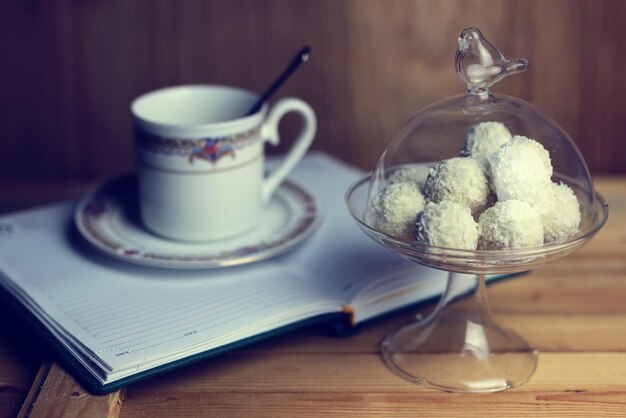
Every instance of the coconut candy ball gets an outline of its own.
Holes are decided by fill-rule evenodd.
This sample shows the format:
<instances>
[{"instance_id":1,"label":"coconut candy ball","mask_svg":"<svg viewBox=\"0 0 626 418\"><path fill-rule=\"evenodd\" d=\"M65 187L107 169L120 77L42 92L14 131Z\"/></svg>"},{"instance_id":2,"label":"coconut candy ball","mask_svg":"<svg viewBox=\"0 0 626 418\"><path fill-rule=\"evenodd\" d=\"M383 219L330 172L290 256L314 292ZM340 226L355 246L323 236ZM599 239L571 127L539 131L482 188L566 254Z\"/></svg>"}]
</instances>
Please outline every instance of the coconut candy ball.
<instances>
[{"instance_id":1,"label":"coconut candy ball","mask_svg":"<svg viewBox=\"0 0 626 418\"><path fill-rule=\"evenodd\" d=\"M499 201L514 199L521 200L533 204L549 186L551 182L552 168L549 154L541 144L524 136L514 136L510 141L500 146L488 159L491 176L491 184L497 196Z\"/></svg>"},{"instance_id":2,"label":"coconut candy ball","mask_svg":"<svg viewBox=\"0 0 626 418\"><path fill-rule=\"evenodd\" d=\"M391 184L396 183L407 182L416 184L419 189L423 190L425 182L429 174L429 167L422 165L406 165L397 170L389 177L388 182Z\"/></svg>"},{"instance_id":3,"label":"coconut candy ball","mask_svg":"<svg viewBox=\"0 0 626 418\"><path fill-rule=\"evenodd\" d=\"M423 210L417 217L413 231L414 238L419 242L433 246L469 250L476 250L478 239L478 231L477 224L473 219L469 208L452 201L443 201L438 203L430 202L425 206Z\"/></svg>"},{"instance_id":4,"label":"coconut candy ball","mask_svg":"<svg viewBox=\"0 0 626 418\"><path fill-rule=\"evenodd\" d=\"M377 219L376 223L379 228L390 235L402 238L409 238L411 234L411 230L416 216L423 208L426 202L423 196L415 184L406 182L389 184L382 193L378 194L374 199L373 204Z\"/></svg>"},{"instance_id":5,"label":"coconut candy ball","mask_svg":"<svg viewBox=\"0 0 626 418\"><path fill-rule=\"evenodd\" d=\"M487 159L503 144L511 140L512 136L510 132L503 123L492 121L487 122L482 122L471 127L467 134L464 147L462 153L465 156L470 156L476 159L482 164L487 164Z\"/></svg>"},{"instance_id":6,"label":"coconut candy ball","mask_svg":"<svg viewBox=\"0 0 626 418\"><path fill-rule=\"evenodd\" d=\"M473 212L481 208L486 204L490 189L485 171L475 159L467 157L458 157L442 161L431 169L424 185L424 193L429 200L435 202L452 201L469 208Z\"/></svg>"},{"instance_id":7,"label":"coconut candy ball","mask_svg":"<svg viewBox=\"0 0 626 418\"><path fill-rule=\"evenodd\" d=\"M478 222L479 244L479 249L491 250L512 249L541 246L543 242L544 232L541 216L528 202L512 199L506 201L502 201L487 209L480 217Z\"/></svg>"},{"instance_id":8,"label":"coconut candy ball","mask_svg":"<svg viewBox=\"0 0 626 418\"><path fill-rule=\"evenodd\" d=\"M548 243L565 241L575 235L578 230L581 220L581 214L579 202L571 188L563 183L557 184L552 182L549 188L534 205L541 217L544 229L544 242Z\"/></svg>"}]
</instances>

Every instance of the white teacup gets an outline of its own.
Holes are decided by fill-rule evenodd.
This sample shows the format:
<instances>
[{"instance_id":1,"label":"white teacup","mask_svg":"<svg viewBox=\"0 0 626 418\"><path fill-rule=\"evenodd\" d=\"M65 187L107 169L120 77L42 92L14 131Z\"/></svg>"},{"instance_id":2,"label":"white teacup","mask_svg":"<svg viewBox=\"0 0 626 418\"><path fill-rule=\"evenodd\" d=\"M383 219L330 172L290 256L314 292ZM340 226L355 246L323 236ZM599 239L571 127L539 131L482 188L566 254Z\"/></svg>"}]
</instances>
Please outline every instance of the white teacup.
<instances>
[{"instance_id":1,"label":"white teacup","mask_svg":"<svg viewBox=\"0 0 626 418\"><path fill-rule=\"evenodd\" d=\"M254 115L244 116L258 98L254 93L233 87L204 85L192 85L160 89L140 96L130 105L134 120L140 191L140 214L145 227L157 234L170 239L185 241L205 241L225 239L244 233L255 226L264 204L309 148L316 130L316 117L311 107L300 99L286 98L279 101L268 111L267 105ZM290 150L282 162L268 177L264 177L264 143L279 144L278 126L280 119L289 111L302 115L303 127Z\"/></svg>"}]
</instances>

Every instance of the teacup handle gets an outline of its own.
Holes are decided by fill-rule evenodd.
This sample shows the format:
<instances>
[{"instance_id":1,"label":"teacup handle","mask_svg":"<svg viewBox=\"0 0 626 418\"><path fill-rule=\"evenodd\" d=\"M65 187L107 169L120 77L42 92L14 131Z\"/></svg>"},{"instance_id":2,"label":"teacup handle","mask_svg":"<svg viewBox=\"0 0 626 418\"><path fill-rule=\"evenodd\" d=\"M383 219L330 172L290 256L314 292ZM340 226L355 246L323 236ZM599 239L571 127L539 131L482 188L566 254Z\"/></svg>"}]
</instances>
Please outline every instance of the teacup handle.
<instances>
[{"instance_id":1,"label":"teacup handle","mask_svg":"<svg viewBox=\"0 0 626 418\"><path fill-rule=\"evenodd\" d=\"M280 141L278 130L279 122L284 115L290 112L295 112L301 114L303 121L303 125L293 145L281 163L264 181L262 188L262 198L266 203L273 193L304 155L312 143L316 130L317 123L315 114L312 108L305 102L296 98L284 98L275 104L271 109L267 118L261 128L261 139L277 146Z\"/></svg>"}]
</instances>

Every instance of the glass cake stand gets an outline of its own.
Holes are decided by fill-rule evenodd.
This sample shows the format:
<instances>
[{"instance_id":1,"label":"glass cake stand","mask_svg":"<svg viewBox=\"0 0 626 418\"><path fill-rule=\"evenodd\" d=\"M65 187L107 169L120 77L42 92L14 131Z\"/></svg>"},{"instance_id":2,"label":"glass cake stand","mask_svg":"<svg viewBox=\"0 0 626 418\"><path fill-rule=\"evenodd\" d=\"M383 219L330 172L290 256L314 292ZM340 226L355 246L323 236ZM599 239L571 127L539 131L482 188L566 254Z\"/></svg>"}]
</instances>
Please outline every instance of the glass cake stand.
<instances>
[{"instance_id":1,"label":"glass cake stand","mask_svg":"<svg viewBox=\"0 0 626 418\"><path fill-rule=\"evenodd\" d=\"M498 325L492 317L485 292L485 275L511 274L530 270L565 256L583 246L604 224L608 215L608 206L600 194L595 193L594 207L584 214L578 235L567 241L533 248L512 250L479 250L473 251L434 247L390 236L370 225L365 218L371 174L353 185L346 193L346 201L349 211L359 227L372 239L408 259L423 265L449 272L447 287L434 311L426 319L412 321L390 334L382 344L382 356L391 370L407 380L447 391L481 393L502 391L522 384L530 378L536 368L538 352L517 334Z\"/></svg>"}]
</instances>

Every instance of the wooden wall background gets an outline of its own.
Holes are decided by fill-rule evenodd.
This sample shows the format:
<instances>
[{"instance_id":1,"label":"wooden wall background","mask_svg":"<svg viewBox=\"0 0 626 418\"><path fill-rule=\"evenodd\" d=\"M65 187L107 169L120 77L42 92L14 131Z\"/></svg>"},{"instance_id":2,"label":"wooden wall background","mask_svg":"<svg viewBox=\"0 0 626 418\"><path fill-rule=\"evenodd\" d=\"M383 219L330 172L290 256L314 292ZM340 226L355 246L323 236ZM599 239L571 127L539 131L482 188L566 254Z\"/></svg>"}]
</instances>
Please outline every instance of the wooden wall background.
<instances>
[{"instance_id":1,"label":"wooden wall background","mask_svg":"<svg viewBox=\"0 0 626 418\"><path fill-rule=\"evenodd\" d=\"M526 57L531 61L529 72L506 79L495 91L516 95L532 102L556 119L574 138L594 173L626 173L626 35L626 1L614 0L346 0L229 0L219 1L197 0L2 0L0 7L0 180L101 178L133 169L133 152L129 104L135 96L158 87L186 83L230 83L260 92L304 43L313 46L313 57L280 93L305 98L316 109L320 128L314 146L364 168L372 168L391 134L413 113L433 101L464 90L452 67L457 34L465 26L476 25L509 57Z\"/></svg>"}]
</instances>

